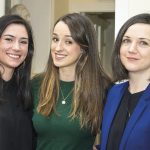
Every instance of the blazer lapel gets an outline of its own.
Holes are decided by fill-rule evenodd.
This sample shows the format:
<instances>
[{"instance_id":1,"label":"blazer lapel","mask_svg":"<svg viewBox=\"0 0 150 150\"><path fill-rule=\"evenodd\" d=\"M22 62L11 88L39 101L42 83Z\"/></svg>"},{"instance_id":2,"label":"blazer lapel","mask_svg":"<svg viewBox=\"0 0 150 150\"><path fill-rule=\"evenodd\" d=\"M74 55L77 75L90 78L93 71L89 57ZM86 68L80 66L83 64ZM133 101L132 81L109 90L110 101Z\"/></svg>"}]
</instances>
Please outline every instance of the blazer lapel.
<instances>
[{"instance_id":1,"label":"blazer lapel","mask_svg":"<svg viewBox=\"0 0 150 150\"><path fill-rule=\"evenodd\" d=\"M135 108L135 109L128 122L123 135L120 146L120 149L124 149L127 142L129 136L132 130L136 124L139 118L141 117L142 113L145 109L147 105L146 102L147 104L146 100L150 98L149 94L150 92L150 85L149 85L146 90L145 90L138 103L136 107Z\"/></svg>"},{"instance_id":2,"label":"blazer lapel","mask_svg":"<svg viewBox=\"0 0 150 150\"><path fill-rule=\"evenodd\" d=\"M111 125L112 122L115 114L119 105L125 90L127 87L128 86L128 82L124 83L120 85L117 85L118 87L111 91L108 96L107 101L108 99L108 103L106 103L106 106L104 110L104 118L102 124L102 132L101 139L102 137L101 144L101 150L105 150L107 145L108 138L109 132Z\"/></svg>"}]
</instances>

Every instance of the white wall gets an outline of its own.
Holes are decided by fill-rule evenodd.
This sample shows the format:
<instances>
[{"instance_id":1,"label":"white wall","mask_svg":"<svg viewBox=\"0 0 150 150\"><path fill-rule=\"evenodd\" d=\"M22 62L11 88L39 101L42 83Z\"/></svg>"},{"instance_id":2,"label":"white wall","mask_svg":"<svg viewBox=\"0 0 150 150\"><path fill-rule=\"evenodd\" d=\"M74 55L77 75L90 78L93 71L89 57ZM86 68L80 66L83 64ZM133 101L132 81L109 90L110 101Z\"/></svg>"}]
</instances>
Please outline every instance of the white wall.
<instances>
[{"instance_id":1,"label":"white wall","mask_svg":"<svg viewBox=\"0 0 150 150\"><path fill-rule=\"evenodd\" d=\"M21 2L21 0L11 0L11 8L14 4L15 5Z\"/></svg>"},{"instance_id":2,"label":"white wall","mask_svg":"<svg viewBox=\"0 0 150 150\"><path fill-rule=\"evenodd\" d=\"M122 25L126 20L134 15L141 13L150 13L150 0L115 0L115 34L116 36L119 30Z\"/></svg>"},{"instance_id":3,"label":"white wall","mask_svg":"<svg viewBox=\"0 0 150 150\"><path fill-rule=\"evenodd\" d=\"M50 0L22 0L22 2L29 10L31 14L31 22L33 30L34 36L35 46L35 50L33 62L32 69L32 74L36 74L42 72L45 68L49 56L50 46L50 35L51 23L53 22L52 13L52 1Z\"/></svg>"},{"instance_id":4,"label":"white wall","mask_svg":"<svg viewBox=\"0 0 150 150\"><path fill-rule=\"evenodd\" d=\"M5 0L0 0L0 16L4 15L5 13Z\"/></svg>"}]
</instances>

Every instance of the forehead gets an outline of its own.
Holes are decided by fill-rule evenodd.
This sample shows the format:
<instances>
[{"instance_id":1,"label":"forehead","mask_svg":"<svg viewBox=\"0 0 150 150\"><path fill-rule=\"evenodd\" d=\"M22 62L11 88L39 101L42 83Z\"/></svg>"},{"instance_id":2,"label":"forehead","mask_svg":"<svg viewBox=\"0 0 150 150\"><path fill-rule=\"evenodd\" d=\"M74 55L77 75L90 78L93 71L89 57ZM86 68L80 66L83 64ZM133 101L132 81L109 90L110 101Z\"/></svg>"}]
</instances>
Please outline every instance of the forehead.
<instances>
[{"instance_id":1,"label":"forehead","mask_svg":"<svg viewBox=\"0 0 150 150\"><path fill-rule=\"evenodd\" d=\"M130 35L142 37L144 36L148 37L146 36L150 37L150 24L138 23L131 25L127 30L125 33L125 36Z\"/></svg>"},{"instance_id":2,"label":"forehead","mask_svg":"<svg viewBox=\"0 0 150 150\"><path fill-rule=\"evenodd\" d=\"M53 32L56 33L60 33L66 35L64 34L70 35L70 31L68 25L63 22L64 21L59 21L55 26Z\"/></svg>"},{"instance_id":3,"label":"forehead","mask_svg":"<svg viewBox=\"0 0 150 150\"><path fill-rule=\"evenodd\" d=\"M7 26L2 34L3 35L8 34L16 36L19 36L28 37L28 35L27 30L25 26L21 24L13 24L15 23L11 24Z\"/></svg>"}]
</instances>

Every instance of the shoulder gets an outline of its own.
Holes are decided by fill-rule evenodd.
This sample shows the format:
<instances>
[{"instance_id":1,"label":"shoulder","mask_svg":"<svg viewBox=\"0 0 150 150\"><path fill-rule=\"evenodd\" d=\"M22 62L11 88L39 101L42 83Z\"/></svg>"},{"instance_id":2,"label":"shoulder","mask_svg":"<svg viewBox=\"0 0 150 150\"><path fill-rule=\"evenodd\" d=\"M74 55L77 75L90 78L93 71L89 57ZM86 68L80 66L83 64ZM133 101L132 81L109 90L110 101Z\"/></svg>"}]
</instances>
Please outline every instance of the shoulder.
<instances>
[{"instance_id":1,"label":"shoulder","mask_svg":"<svg viewBox=\"0 0 150 150\"><path fill-rule=\"evenodd\" d=\"M37 86L39 86L41 83L43 79L43 75L41 74L37 74L39 75L34 76L31 81L31 83L32 87Z\"/></svg>"},{"instance_id":2,"label":"shoulder","mask_svg":"<svg viewBox=\"0 0 150 150\"><path fill-rule=\"evenodd\" d=\"M43 79L43 75L39 74L39 75L34 76L31 81L31 88L32 94L34 101L34 107L37 106L39 98L39 92L41 84Z\"/></svg>"},{"instance_id":3,"label":"shoulder","mask_svg":"<svg viewBox=\"0 0 150 150\"><path fill-rule=\"evenodd\" d=\"M43 79L43 75L41 74L37 74L39 75L34 76L31 81L32 93L33 91L33 93L38 91L41 85Z\"/></svg>"},{"instance_id":4,"label":"shoulder","mask_svg":"<svg viewBox=\"0 0 150 150\"><path fill-rule=\"evenodd\" d=\"M110 93L116 91L117 92L123 89L128 86L129 82L128 84L128 81L120 81L122 82L117 82L109 89L108 93Z\"/></svg>"},{"instance_id":5,"label":"shoulder","mask_svg":"<svg viewBox=\"0 0 150 150\"><path fill-rule=\"evenodd\" d=\"M128 81L124 81L126 82L118 82L116 83L109 89L106 100L106 104L108 107L108 104L110 108L112 104L113 107L115 101L115 103L118 101L125 91L125 90L128 86L129 82L128 84Z\"/></svg>"}]
</instances>

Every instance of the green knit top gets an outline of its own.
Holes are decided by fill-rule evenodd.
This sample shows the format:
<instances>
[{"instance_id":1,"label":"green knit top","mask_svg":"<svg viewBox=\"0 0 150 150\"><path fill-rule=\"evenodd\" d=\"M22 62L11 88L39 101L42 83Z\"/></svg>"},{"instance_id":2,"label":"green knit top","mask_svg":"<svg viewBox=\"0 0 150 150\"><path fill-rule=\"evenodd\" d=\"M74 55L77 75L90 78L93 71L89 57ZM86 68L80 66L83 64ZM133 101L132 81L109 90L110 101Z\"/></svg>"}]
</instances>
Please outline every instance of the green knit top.
<instances>
[{"instance_id":1,"label":"green knit top","mask_svg":"<svg viewBox=\"0 0 150 150\"><path fill-rule=\"evenodd\" d=\"M91 133L91 130L86 128L82 129L80 128L79 119L77 118L73 120L72 120L68 117L70 113L73 93L70 91L72 90L74 86L74 82L68 82L60 81L60 85L62 90L62 94L60 90L60 92L58 100L56 106L56 110L57 114L53 112L48 116L50 117L45 117L41 114L37 113L36 108L38 104L38 92L40 84L40 78L36 78L32 80L32 89L34 97L34 110L33 121L34 127L37 133L37 149L35 150L92 150L92 147L94 143L96 135ZM66 103L62 105L62 101L66 96Z\"/></svg>"}]
</instances>

